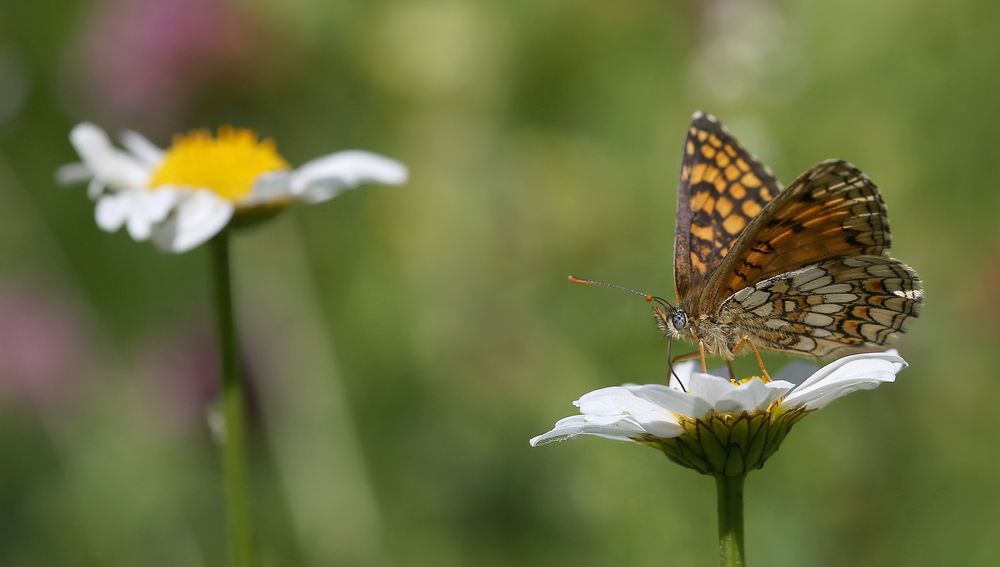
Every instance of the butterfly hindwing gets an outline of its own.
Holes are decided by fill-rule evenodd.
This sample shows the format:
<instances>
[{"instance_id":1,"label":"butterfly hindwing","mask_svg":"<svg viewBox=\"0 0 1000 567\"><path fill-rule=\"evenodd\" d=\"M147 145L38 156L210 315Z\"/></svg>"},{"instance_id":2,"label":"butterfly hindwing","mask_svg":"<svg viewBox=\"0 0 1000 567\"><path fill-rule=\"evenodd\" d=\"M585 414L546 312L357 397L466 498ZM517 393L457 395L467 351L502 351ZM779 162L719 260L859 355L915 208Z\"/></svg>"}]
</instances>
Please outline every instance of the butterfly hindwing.
<instances>
[{"instance_id":1,"label":"butterfly hindwing","mask_svg":"<svg viewBox=\"0 0 1000 567\"><path fill-rule=\"evenodd\" d=\"M894 339L896 334L904 332L921 307L923 296L921 283L915 271L897 260L884 256L863 255L835 258L772 277L742 289L728 298L720 307L718 321L752 331L756 343L767 349L821 357L837 355L870 347L883 347Z\"/></svg>"},{"instance_id":2,"label":"butterfly hindwing","mask_svg":"<svg viewBox=\"0 0 1000 567\"><path fill-rule=\"evenodd\" d=\"M737 238L761 210L780 193L781 187L770 170L747 152L713 116L699 112L693 116L685 143L678 194L674 273L677 296L680 300L701 288L729 252Z\"/></svg>"},{"instance_id":3,"label":"butterfly hindwing","mask_svg":"<svg viewBox=\"0 0 1000 567\"><path fill-rule=\"evenodd\" d=\"M724 299L741 289L772 277L832 258L861 255L881 256L889 250L890 234L886 209L878 189L859 169L844 161L832 160L818 164L799 177L753 220L718 267L704 288L697 306L703 314L714 312Z\"/></svg>"}]
</instances>

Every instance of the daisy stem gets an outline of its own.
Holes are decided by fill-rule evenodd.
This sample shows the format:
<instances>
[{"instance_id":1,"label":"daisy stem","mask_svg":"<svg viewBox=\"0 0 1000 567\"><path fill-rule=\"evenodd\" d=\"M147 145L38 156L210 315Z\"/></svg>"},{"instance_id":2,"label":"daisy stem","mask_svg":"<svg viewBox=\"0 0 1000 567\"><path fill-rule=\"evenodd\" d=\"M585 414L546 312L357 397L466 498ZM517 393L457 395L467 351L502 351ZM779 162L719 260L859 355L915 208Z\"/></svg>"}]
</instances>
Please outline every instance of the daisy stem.
<instances>
[{"instance_id":1,"label":"daisy stem","mask_svg":"<svg viewBox=\"0 0 1000 567\"><path fill-rule=\"evenodd\" d=\"M256 565L249 497L246 446L245 386L237 362L238 349L233 310L231 272L229 252L229 234L224 230L210 242L213 283L219 348L221 360L221 394L224 423L224 433L222 437L223 472L225 488L230 557L234 567L252 567Z\"/></svg>"},{"instance_id":2,"label":"daisy stem","mask_svg":"<svg viewBox=\"0 0 1000 567\"><path fill-rule=\"evenodd\" d=\"M718 504L720 566L725 567L745 567L743 531L743 491L745 475L734 476L718 475L716 479Z\"/></svg>"}]
</instances>

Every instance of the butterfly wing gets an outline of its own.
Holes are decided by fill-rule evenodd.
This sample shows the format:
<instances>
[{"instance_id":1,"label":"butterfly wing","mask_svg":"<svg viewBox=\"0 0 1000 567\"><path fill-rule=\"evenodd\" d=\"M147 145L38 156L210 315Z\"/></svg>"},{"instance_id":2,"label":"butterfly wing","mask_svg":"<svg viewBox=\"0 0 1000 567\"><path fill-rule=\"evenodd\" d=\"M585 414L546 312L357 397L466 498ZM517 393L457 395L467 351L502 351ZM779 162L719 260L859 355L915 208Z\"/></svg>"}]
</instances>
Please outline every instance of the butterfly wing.
<instances>
[{"instance_id":1,"label":"butterfly wing","mask_svg":"<svg viewBox=\"0 0 1000 567\"><path fill-rule=\"evenodd\" d=\"M868 347L882 347L891 343L898 333L905 332L909 324L918 314L923 298L921 283L915 271L897 260L884 256L861 255L831 259L760 281L735 293L722 304L718 316L720 321L748 331L762 347L773 350L824 357L836 356Z\"/></svg>"},{"instance_id":2,"label":"butterfly wing","mask_svg":"<svg viewBox=\"0 0 1000 567\"><path fill-rule=\"evenodd\" d=\"M766 279L832 258L861 255L881 256L889 250L890 234L886 209L878 189L860 170L845 161L831 160L819 164L804 173L753 219L703 288L695 313L714 313L724 299L736 292Z\"/></svg>"},{"instance_id":3,"label":"butterfly wing","mask_svg":"<svg viewBox=\"0 0 1000 567\"><path fill-rule=\"evenodd\" d=\"M798 178L752 221L707 284L699 301L704 313L713 313L720 324L731 325L753 338L758 345L768 349L825 357L887 344L916 317L923 300L922 286L916 273L906 265L887 256L890 234L886 209L876 186L858 169L844 161L829 161L819 164Z\"/></svg>"},{"instance_id":4,"label":"butterfly wing","mask_svg":"<svg viewBox=\"0 0 1000 567\"><path fill-rule=\"evenodd\" d=\"M700 289L730 251L733 244L753 218L781 191L781 187L770 170L747 152L713 116L698 111L693 116L685 143L678 194L674 274L678 301L683 301L685 297L697 297L696 291Z\"/></svg>"}]
</instances>

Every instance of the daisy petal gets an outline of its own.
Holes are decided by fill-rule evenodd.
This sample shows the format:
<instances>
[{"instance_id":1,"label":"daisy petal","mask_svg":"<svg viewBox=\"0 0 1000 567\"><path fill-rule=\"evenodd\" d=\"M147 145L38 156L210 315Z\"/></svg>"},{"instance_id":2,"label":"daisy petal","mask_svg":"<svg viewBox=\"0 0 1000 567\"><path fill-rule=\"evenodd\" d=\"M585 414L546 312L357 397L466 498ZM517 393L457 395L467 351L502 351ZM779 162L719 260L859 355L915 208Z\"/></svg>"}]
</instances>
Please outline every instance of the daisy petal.
<instances>
[{"instance_id":1,"label":"daisy petal","mask_svg":"<svg viewBox=\"0 0 1000 567\"><path fill-rule=\"evenodd\" d=\"M131 237L137 241L143 241L149 238L154 225L161 222L166 218L179 197L177 191L167 188L150 191L131 191L132 195L130 209L128 213L127 228Z\"/></svg>"},{"instance_id":2,"label":"daisy petal","mask_svg":"<svg viewBox=\"0 0 1000 567\"><path fill-rule=\"evenodd\" d=\"M95 219L98 227L107 232L115 232L126 222L131 204L131 196L130 192L124 192L105 195L98 199L95 209Z\"/></svg>"},{"instance_id":3,"label":"daisy petal","mask_svg":"<svg viewBox=\"0 0 1000 567\"><path fill-rule=\"evenodd\" d=\"M555 440L561 440L582 434L599 436L620 440L630 440L642 433L664 438L677 437L682 431L675 412L671 408L683 408L687 404L660 391L670 389L662 385L645 386L627 386L603 388L584 395L573 405L578 406L582 415L572 416L560 420L552 431L532 439L531 444L536 445ZM662 397L667 403L666 407L657 403L657 396Z\"/></svg>"},{"instance_id":4,"label":"daisy petal","mask_svg":"<svg viewBox=\"0 0 1000 567\"><path fill-rule=\"evenodd\" d=\"M633 437L645 433L644 429L631 419L621 418L608 423L594 423L585 416L579 415L565 418L556 423L555 427L550 431L532 438L529 442L531 446L538 446L555 441L562 441L580 435L592 435L620 441L631 441Z\"/></svg>"},{"instance_id":5,"label":"daisy petal","mask_svg":"<svg viewBox=\"0 0 1000 567\"><path fill-rule=\"evenodd\" d=\"M244 207L280 202L293 197L290 186L292 178L291 172L285 171L266 173L257 178L249 194L239 201L239 206Z\"/></svg>"},{"instance_id":6,"label":"daisy petal","mask_svg":"<svg viewBox=\"0 0 1000 567\"><path fill-rule=\"evenodd\" d=\"M148 168L155 168L163 159L165 152L150 141L140 133L130 130L125 130L121 136L122 145L139 160L142 164Z\"/></svg>"},{"instance_id":7,"label":"daisy petal","mask_svg":"<svg viewBox=\"0 0 1000 567\"><path fill-rule=\"evenodd\" d=\"M836 399L861 389L872 389L883 383L894 381L895 375L908 365L901 357L892 353L865 353L842 358L827 365L812 375L786 397L783 404L790 407L805 406L808 410L820 409Z\"/></svg>"},{"instance_id":8,"label":"daisy petal","mask_svg":"<svg viewBox=\"0 0 1000 567\"><path fill-rule=\"evenodd\" d=\"M629 387L634 395L669 411L687 416L695 416L702 415L710 409L707 403L703 400L694 396L688 395L681 391L662 385L651 384L651 385Z\"/></svg>"},{"instance_id":9,"label":"daisy petal","mask_svg":"<svg viewBox=\"0 0 1000 567\"><path fill-rule=\"evenodd\" d=\"M671 375L670 375L668 384L672 387L678 387L685 391L687 390L690 382L690 375L694 372L697 362L695 361L685 361L673 366Z\"/></svg>"},{"instance_id":10,"label":"daisy petal","mask_svg":"<svg viewBox=\"0 0 1000 567\"><path fill-rule=\"evenodd\" d=\"M182 192L171 187L160 187L155 190L143 192L140 206L147 217L154 223L163 221L168 215L174 206L181 198Z\"/></svg>"},{"instance_id":11,"label":"daisy petal","mask_svg":"<svg viewBox=\"0 0 1000 567\"><path fill-rule=\"evenodd\" d=\"M140 213L132 211L127 220L126 227L130 236L136 241L139 242L147 240L150 236L153 226L149 219Z\"/></svg>"},{"instance_id":12,"label":"daisy petal","mask_svg":"<svg viewBox=\"0 0 1000 567\"><path fill-rule=\"evenodd\" d=\"M74 147L82 159L85 166L93 172L94 177L102 180L107 184L119 189L140 187L146 183L149 175L148 169L132 156L113 147L106 133L98 127L88 123L81 123L71 131L70 139Z\"/></svg>"},{"instance_id":13,"label":"daisy petal","mask_svg":"<svg viewBox=\"0 0 1000 567\"><path fill-rule=\"evenodd\" d=\"M93 178L88 185L87 191L87 195L90 199L95 200L99 198L103 194L106 187L106 184L102 181L96 178Z\"/></svg>"},{"instance_id":14,"label":"daisy petal","mask_svg":"<svg viewBox=\"0 0 1000 567\"><path fill-rule=\"evenodd\" d=\"M359 150L349 150L328 155L308 162L293 172L290 186L291 192L308 202L318 202L332 198L342 191L368 182L396 185L404 183L408 176L408 170L402 163L373 153Z\"/></svg>"},{"instance_id":15,"label":"daisy petal","mask_svg":"<svg viewBox=\"0 0 1000 567\"><path fill-rule=\"evenodd\" d=\"M715 408L720 400L736 387L728 379L706 373L698 372L693 372L689 380L689 393L693 396L703 399L710 407Z\"/></svg>"},{"instance_id":16,"label":"daisy petal","mask_svg":"<svg viewBox=\"0 0 1000 567\"><path fill-rule=\"evenodd\" d=\"M634 392L651 388L656 389L656 385L648 386L633 386L605 388L586 394L573 404L580 408L581 413L591 418L596 417L610 416L616 418L627 415L644 427L651 424L667 423L676 424L677 420L674 409L665 407L638 395ZM675 407L683 407L683 403L675 402Z\"/></svg>"},{"instance_id":17,"label":"daisy petal","mask_svg":"<svg viewBox=\"0 0 1000 567\"><path fill-rule=\"evenodd\" d=\"M93 177L92 171L83 163L78 162L63 165L57 168L56 175L56 181L62 185L70 185L90 181Z\"/></svg>"},{"instance_id":18,"label":"daisy petal","mask_svg":"<svg viewBox=\"0 0 1000 567\"><path fill-rule=\"evenodd\" d=\"M210 239L227 225L235 210L232 203L207 190L198 190L180 201L171 217L154 229L153 240L163 250L178 253L186 252Z\"/></svg>"},{"instance_id":19,"label":"daisy petal","mask_svg":"<svg viewBox=\"0 0 1000 567\"><path fill-rule=\"evenodd\" d=\"M784 381L775 380L765 383L758 378L754 378L733 388L718 399L713 409L718 412L731 413L752 412L759 409L765 409L775 400L793 388L794 384Z\"/></svg>"}]
</instances>

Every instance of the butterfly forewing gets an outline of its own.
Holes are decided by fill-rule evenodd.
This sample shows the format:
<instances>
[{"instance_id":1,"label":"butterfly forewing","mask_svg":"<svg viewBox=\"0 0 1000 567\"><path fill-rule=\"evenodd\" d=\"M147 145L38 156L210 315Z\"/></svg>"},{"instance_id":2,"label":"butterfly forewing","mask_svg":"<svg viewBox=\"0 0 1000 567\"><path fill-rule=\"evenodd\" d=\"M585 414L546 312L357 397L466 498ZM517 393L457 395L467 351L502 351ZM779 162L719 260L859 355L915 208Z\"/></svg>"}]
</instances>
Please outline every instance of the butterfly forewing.
<instances>
[{"instance_id":1,"label":"butterfly forewing","mask_svg":"<svg viewBox=\"0 0 1000 567\"><path fill-rule=\"evenodd\" d=\"M881 255L889 250L890 234L886 208L876 186L859 170L847 162L832 160L817 165L802 175L754 218L706 284L695 312L712 313L725 298L746 287L775 276L833 258L860 255Z\"/></svg>"},{"instance_id":2,"label":"butterfly forewing","mask_svg":"<svg viewBox=\"0 0 1000 567\"><path fill-rule=\"evenodd\" d=\"M772 277L745 288L728 298L721 306L718 317L720 323L731 324L751 331L759 345L767 349L824 357L836 355L870 346L880 346L891 343L897 333L903 332L917 314L922 302L922 288L916 272L897 260L884 256L863 255L832 259Z\"/></svg>"},{"instance_id":3,"label":"butterfly forewing","mask_svg":"<svg viewBox=\"0 0 1000 567\"><path fill-rule=\"evenodd\" d=\"M677 297L681 300L701 288L729 252L737 238L755 216L781 191L781 187L769 169L752 156L710 115L698 112L694 115L685 142L678 197L674 271Z\"/></svg>"}]
</instances>

